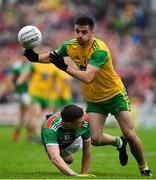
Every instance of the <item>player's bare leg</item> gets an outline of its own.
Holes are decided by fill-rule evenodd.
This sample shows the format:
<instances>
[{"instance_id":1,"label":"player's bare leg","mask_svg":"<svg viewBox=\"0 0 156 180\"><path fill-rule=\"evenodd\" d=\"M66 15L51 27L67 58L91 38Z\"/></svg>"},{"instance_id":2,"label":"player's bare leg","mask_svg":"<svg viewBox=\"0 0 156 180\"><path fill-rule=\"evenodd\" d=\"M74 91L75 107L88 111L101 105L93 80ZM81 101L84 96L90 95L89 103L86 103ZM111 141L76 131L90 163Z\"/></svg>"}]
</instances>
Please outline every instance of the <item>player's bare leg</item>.
<instances>
[{"instance_id":1,"label":"player's bare leg","mask_svg":"<svg viewBox=\"0 0 156 180\"><path fill-rule=\"evenodd\" d=\"M92 145L97 146L112 145L116 147L119 151L119 157L120 163L123 167L124 166L127 164L128 160L128 155L126 151L126 147L127 143L126 140L118 136L114 136L104 133L103 132L104 125L107 117L104 115L97 113L91 113L93 112L89 113L88 114L90 121L91 131L92 141Z\"/></svg>"},{"instance_id":2,"label":"player's bare leg","mask_svg":"<svg viewBox=\"0 0 156 180\"><path fill-rule=\"evenodd\" d=\"M98 113L94 113L90 112L92 113L88 113L89 119L91 130L91 132L92 144L96 146L103 145L113 145L115 140L116 139L112 136L108 134L103 133L103 130L105 122L107 117L104 115Z\"/></svg>"},{"instance_id":3,"label":"player's bare leg","mask_svg":"<svg viewBox=\"0 0 156 180\"><path fill-rule=\"evenodd\" d=\"M21 128L23 125L25 111L25 107L24 106L20 104L20 105L19 120L16 126L13 134L12 137L14 141L18 141L20 137L20 132Z\"/></svg>"},{"instance_id":4,"label":"player's bare leg","mask_svg":"<svg viewBox=\"0 0 156 180\"><path fill-rule=\"evenodd\" d=\"M123 111L115 115L116 119L117 119L120 126L121 130L123 134L127 140L129 144L131 152L135 158L138 164L138 166L142 174L143 175L148 176L152 175L151 171L148 168L147 163L144 157L143 151L143 147L142 143L140 139L136 134L132 120L131 115L129 111ZM143 172L146 171L145 173Z\"/></svg>"}]
</instances>

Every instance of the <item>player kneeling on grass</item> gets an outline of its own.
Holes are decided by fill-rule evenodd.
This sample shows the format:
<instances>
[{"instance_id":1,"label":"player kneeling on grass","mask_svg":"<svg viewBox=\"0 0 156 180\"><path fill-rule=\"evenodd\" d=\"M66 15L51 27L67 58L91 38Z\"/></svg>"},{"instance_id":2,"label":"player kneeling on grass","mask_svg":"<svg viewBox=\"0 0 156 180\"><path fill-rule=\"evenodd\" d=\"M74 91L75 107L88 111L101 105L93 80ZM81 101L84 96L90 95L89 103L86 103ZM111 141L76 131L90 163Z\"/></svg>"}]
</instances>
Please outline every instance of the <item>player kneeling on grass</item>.
<instances>
[{"instance_id":1,"label":"player kneeling on grass","mask_svg":"<svg viewBox=\"0 0 156 180\"><path fill-rule=\"evenodd\" d=\"M91 177L95 177L95 175L89 174L87 174L88 172L91 156L91 146L90 129L87 117L88 116L84 114L83 109L75 105L70 104L72 105L67 105L62 109L60 113L48 115L47 117L47 121L43 124L42 128L41 133L42 140L45 147L45 149L49 157L52 162L60 171L69 176L78 176ZM73 162L73 154L78 151L82 146L82 166L81 170L79 174L72 170L67 164L69 164Z\"/></svg>"}]
</instances>

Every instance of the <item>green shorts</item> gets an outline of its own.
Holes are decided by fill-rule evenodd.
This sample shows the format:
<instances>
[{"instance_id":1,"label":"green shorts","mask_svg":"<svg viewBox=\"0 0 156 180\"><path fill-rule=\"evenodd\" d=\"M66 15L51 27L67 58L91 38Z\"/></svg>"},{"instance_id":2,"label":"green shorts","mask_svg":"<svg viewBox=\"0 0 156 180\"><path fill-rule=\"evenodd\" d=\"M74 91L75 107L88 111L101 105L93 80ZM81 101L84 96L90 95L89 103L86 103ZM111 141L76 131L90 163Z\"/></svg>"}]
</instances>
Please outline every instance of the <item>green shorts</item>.
<instances>
[{"instance_id":1,"label":"green shorts","mask_svg":"<svg viewBox=\"0 0 156 180\"><path fill-rule=\"evenodd\" d=\"M131 110L130 105L129 99L127 94L125 90L124 88L124 90L112 98L105 101L99 102L98 103L87 101L86 108L87 106L86 111L87 113L92 112L104 114L104 115L108 116L109 112L110 113L113 115L114 115L119 112L126 110L130 111Z\"/></svg>"},{"instance_id":2,"label":"green shorts","mask_svg":"<svg viewBox=\"0 0 156 180\"><path fill-rule=\"evenodd\" d=\"M51 102L51 106L56 107L54 108L59 109L68 104L71 104L72 102L72 98L66 99L59 98L55 100L56 101Z\"/></svg>"},{"instance_id":3,"label":"green shorts","mask_svg":"<svg viewBox=\"0 0 156 180\"><path fill-rule=\"evenodd\" d=\"M40 96L31 96L31 103L39 103L41 105L42 109L45 109L49 107L49 99L38 97Z\"/></svg>"}]
</instances>

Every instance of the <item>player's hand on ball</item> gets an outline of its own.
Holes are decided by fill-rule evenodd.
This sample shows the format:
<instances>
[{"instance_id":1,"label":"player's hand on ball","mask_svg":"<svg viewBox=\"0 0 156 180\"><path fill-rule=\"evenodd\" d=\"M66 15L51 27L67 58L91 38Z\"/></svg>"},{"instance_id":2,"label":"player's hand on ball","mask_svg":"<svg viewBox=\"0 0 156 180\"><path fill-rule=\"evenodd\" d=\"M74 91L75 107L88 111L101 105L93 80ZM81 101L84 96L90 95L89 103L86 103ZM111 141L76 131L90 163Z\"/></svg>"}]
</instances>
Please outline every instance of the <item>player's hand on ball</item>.
<instances>
[{"instance_id":1,"label":"player's hand on ball","mask_svg":"<svg viewBox=\"0 0 156 180\"><path fill-rule=\"evenodd\" d=\"M66 71L68 67L69 66L65 64L64 59L64 58L55 51L53 51L49 53L49 58L50 56L51 61L55 66L64 71Z\"/></svg>"},{"instance_id":2,"label":"player's hand on ball","mask_svg":"<svg viewBox=\"0 0 156 180\"><path fill-rule=\"evenodd\" d=\"M27 49L24 51L24 55L29 61L34 62L39 62L39 54L34 52L34 50L32 49Z\"/></svg>"},{"instance_id":3,"label":"player's hand on ball","mask_svg":"<svg viewBox=\"0 0 156 180\"><path fill-rule=\"evenodd\" d=\"M91 174L77 174L78 177L97 177L95 175Z\"/></svg>"}]
</instances>

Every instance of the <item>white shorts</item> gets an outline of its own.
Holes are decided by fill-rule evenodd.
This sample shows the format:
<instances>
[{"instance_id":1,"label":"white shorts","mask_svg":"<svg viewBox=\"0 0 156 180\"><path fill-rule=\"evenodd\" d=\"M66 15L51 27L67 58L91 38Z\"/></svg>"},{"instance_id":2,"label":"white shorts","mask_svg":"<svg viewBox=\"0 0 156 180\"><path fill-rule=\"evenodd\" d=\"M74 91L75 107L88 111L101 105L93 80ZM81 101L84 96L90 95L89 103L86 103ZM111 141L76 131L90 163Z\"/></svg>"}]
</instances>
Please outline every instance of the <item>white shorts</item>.
<instances>
[{"instance_id":1,"label":"white shorts","mask_svg":"<svg viewBox=\"0 0 156 180\"><path fill-rule=\"evenodd\" d=\"M82 139L83 138L79 137L75 139L73 143L64 149L63 148L60 152L60 154L62 158L65 157L69 156L76 152L81 148L82 148Z\"/></svg>"},{"instance_id":2,"label":"white shorts","mask_svg":"<svg viewBox=\"0 0 156 180\"><path fill-rule=\"evenodd\" d=\"M13 97L15 101L21 104L21 105L25 105L26 106L30 104L30 97L28 93L25 93L21 94L15 93Z\"/></svg>"}]
</instances>

